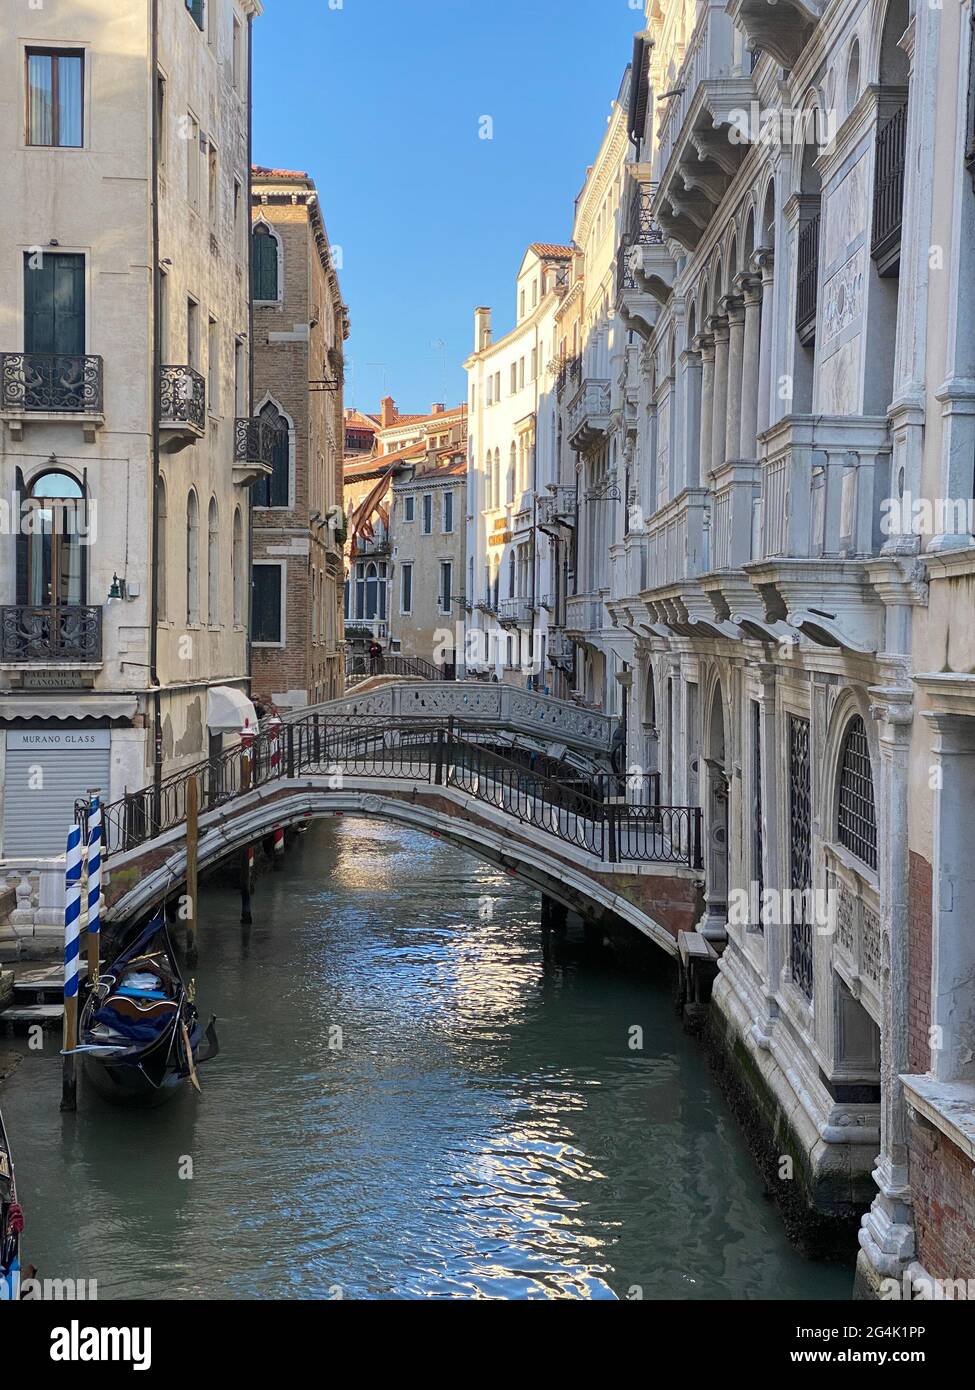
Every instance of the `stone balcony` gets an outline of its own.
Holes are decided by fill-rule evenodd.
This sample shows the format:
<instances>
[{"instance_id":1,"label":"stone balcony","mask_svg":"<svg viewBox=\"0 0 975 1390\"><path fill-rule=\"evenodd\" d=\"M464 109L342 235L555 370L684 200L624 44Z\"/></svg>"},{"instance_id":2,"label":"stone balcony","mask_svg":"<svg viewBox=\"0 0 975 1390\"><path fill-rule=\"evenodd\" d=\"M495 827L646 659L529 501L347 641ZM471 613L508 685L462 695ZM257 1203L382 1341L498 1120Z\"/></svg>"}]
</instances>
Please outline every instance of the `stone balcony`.
<instances>
[{"instance_id":1,"label":"stone balcony","mask_svg":"<svg viewBox=\"0 0 975 1390\"><path fill-rule=\"evenodd\" d=\"M266 420L260 417L235 418L235 439L233 473L235 483L243 485L250 485L262 478L270 475L273 470L273 456L277 433Z\"/></svg>"},{"instance_id":2,"label":"stone balcony","mask_svg":"<svg viewBox=\"0 0 975 1390\"><path fill-rule=\"evenodd\" d=\"M560 485L550 485L548 493L538 496L536 511L536 525L538 529L556 536L560 534L563 527L574 527L577 508L576 488Z\"/></svg>"},{"instance_id":3,"label":"stone balcony","mask_svg":"<svg viewBox=\"0 0 975 1390\"><path fill-rule=\"evenodd\" d=\"M160 368L160 417L159 426L165 452L177 452L204 436L206 428L206 384L201 374L189 365L165 365Z\"/></svg>"},{"instance_id":4,"label":"stone balcony","mask_svg":"<svg viewBox=\"0 0 975 1390\"><path fill-rule=\"evenodd\" d=\"M576 637L580 640L587 640L600 635L605 627L605 608L601 597L594 593L570 595L566 601L566 612L565 631L571 637Z\"/></svg>"},{"instance_id":5,"label":"stone balcony","mask_svg":"<svg viewBox=\"0 0 975 1390\"><path fill-rule=\"evenodd\" d=\"M787 71L791 71L810 38L826 7L826 0L731 0L728 6L728 13L735 24L745 35L749 49L767 52Z\"/></svg>"},{"instance_id":6,"label":"stone balcony","mask_svg":"<svg viewBox=\"0 0 975 1390\"><path fill-rule=\"evenodd\" d=\"M575 655L575 645L564 631L550 629L547 640L547 654L550 663L567 673L571 673L574 669Z\"/></svg>"},{"instance_id":7,"label":"stone balcony","mask_svg":"<svg viewBox=\"0 0 975 1390\"><path fill-rule=\"evenodd\" d=\"M568 437L571 448L579 452L585 452L603 440L609 431L611 419L611 387L609 381L596 379L586 379L570 403L568 409Z\"/></svg>"},{"instance_id":8,"label":"stone balcony","mask_svg":"<svg viewBox=\"0 0 975 1390\"><path fill-rule=\"evenodd\" d=\"M499 599L497 615L499 623L504 626L520 626L530 624L533 616L530 597L522 596Z\"/></svg>"}]
</instances>

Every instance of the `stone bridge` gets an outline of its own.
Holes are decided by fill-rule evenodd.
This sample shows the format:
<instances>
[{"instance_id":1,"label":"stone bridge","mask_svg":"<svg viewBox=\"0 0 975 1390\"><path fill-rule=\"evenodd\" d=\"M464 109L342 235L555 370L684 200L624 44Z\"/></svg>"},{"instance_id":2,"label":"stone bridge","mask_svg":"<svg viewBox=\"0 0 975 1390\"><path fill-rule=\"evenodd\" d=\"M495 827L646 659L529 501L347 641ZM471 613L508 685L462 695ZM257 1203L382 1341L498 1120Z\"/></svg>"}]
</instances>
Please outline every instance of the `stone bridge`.
<instances>
[{"instance_id":1,"label":"stone bridge","mask_svg":"<svg viewBox=\"0 0 975 1390\"><path fill-rule=\"evenodd\" d=\"M278 828L296 825L317 817L357 815L384 819L438 836L515 875L590 922L623 920L671 954L676 954L678 932L692 931L702 909L701 827L699 809L661 806L635 789L630 798L619 795L615 777L556 779L533 768L534 756L521 751L521 762L497 750L492 733L481 736L431 715L364 719L363 713L335 712L334 701L325 718L321 709L292 719L274 736L262 734L250 749L239 746L214 763L201 764L160 787L149 787L105 808L105 921L132 922L182 891L187 871L186 787L195 779L199 806L197 859L200 871L233 857Z\"/></svg>"}]
</instances>

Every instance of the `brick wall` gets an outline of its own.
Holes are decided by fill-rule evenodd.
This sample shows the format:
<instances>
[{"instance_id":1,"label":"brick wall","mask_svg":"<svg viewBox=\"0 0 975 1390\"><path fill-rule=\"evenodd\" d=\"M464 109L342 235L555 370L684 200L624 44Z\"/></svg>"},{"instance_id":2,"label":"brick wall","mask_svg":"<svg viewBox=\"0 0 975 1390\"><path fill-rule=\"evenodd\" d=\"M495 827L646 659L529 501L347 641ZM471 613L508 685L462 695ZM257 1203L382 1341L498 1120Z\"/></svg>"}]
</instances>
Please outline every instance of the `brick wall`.
<instances>
[{"instance_id":1,"label":"brick wall","mask_svg":"<svg viewBox=\"0 0 975 1390\"><path fill-rule=\"evenodd\" d=\"M911 851L909 866L908 927L909 977L908 1016L910 1072L923 1075L930 1069L930 1052L928 1036L931 1013L932 920L932 869L927 860Z\"/></svg>"},{"instance_id":2,"label":"brick wall","mask_svg":"<svg viewBox=\"0 0 975 1390\"><path fill-rule=\"evenodd\" d=\"M911 1122L909 1136L910 1178L913 1200L918 1259L930 1276L936 1279L975 1279L975 1179L972 1175L972 1161L941 1134L923 1122Z\"/></svg>"}]
</instances>

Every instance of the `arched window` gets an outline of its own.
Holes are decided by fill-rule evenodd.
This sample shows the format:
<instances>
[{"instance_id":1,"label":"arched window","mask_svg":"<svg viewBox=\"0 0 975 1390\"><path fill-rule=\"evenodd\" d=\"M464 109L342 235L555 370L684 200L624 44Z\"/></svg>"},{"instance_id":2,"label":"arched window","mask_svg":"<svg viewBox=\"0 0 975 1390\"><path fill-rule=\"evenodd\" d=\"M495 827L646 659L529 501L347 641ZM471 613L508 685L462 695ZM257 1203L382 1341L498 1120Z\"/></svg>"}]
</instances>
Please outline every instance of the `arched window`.
<instances>
[{"instance_id":1,"label":"arched window","mask_svg":"<svg viewBox=\"0 0 975 1390\"><path fill-rule=\"evenodd\" d=\"M189 625L198 624L200 619L199 586L199 507L195 491L191 490L188 496L187 508L186 557L186 620Z\"/></svg>"},{"instance_id":2,"label":"arched window","mask_svg":"<svg viewBox=\"0 0 975 1390\"><path fill-rule=\"evenodd\" d=\"M367 567L365 573L365 618L370 621L377 616L378 606L378 572L375 563L370 562Z\"/></svg>"},{"instance_id":3,"label":"arched window","mask_svg":"<svg viewBox=\"0 0 975 1390\"><path fill-rule=\"evenodd\" d=\"M233 614L234 626L244 626L244 579L245 571L243 545L243 528L240 508L235 508L233 527L232 554Z\"/></svg>"},{"instance_id":4,"label":"arched window","mask_svg":"<svg viewBox=\"0 0 975 1390\"><path fill-rule=\"evenodd\" d=\"M516 567L514 550L509 554L508 595L509 598L515 598L516 580Z\"/></svg>"},{"instance_id":5,"label":"arched window","mask_svg":"<svg viewBox=\"0 0 975 1390\"><path fill-rule=\"evenodd\" d=\"M218 511L215 497L211 497L208 512L208 544L207 555L208 571L208 621L211 626L219 624L220 618L219 532Z\"/></svg>"},{"instance_id":6,"label":"arched window","mask_svg":"<svg viewBox=\"0 0 975 1390\"><path fill-rule=\"evenodd\" d=\"M26 545L26 554L21 560L24 572L18 588L25 590L26 603L33 606L64 606L81 605L84 601L84 546L81 541L87 534L84 516L84 494L78 481L66 472L55 471L42 474L31 485L28 503L29 528L20 527L18 546Z\"/></svg>"},{"instance_id":7,"label":"arched window","mask_svg":"<svg viewBox=\"0 0 975 1390\"><path fill-rule=\"evenodd\" d=\"M161 476L157 479L156 492L157 541L156 558L157 590L157 615L159 621L166 621L168 616L167 547L167 498L165 480Z\"/></svg>"},{"instance_id":8,"label":"arched window","mask_svg":"<svg viewBox=\"0 0 975 1390\"><path fill-rule=\"evenodd\" d=\"M254 228L252 234L252 279L253 299L257 302L276 302L280 299L279 278L279 243L276 237L265 223L258 223Z\"/></svg>"},{"instance_id":9,"label":"arched window","mask_svg":"<svg viewBox=\"0 0 975 1390\"><path fill-rule=\"evenodd\" d=\"M288 507L290 499L290 429L288 421L273 402L269 402L260 410L260 418L273 433L274 443L272 451L272 474L254 486L254 505L264 507Z\"/></svg>"},{"instance_id":10,"label":"arched window","mask_svg":"<svg viewBox=\"0 0 975 1390\"><path fill-rule=\"evenodd\" d=\"M510 448L506 495L506 500L510 503L514 502L517 461L517 453L516 444L512 442Z\"/></svg>"},{"instance_id":11,"label":"arched window","mask_svg":"<svg viewBox=\"0 0 975 1390\"><path fill-rule=\"evenodd\" d=\"M841 760L838 805L837 830L839 842L871 869L877 869L877 838L872 768L864 724L861 716L855 716L847 727Z\"/></svg>"}]
</instances>

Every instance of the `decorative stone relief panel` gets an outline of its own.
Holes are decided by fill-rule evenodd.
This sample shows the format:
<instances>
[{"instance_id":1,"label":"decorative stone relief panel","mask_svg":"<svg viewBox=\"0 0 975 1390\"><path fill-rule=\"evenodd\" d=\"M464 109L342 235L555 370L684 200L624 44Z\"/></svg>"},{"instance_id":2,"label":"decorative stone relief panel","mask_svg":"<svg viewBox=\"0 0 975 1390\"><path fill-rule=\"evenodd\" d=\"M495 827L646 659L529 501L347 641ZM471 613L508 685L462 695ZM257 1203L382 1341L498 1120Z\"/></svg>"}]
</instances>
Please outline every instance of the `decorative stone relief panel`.
<instances>
[{"instance_id":1,"label":"decorative stone relief panel","mask_svg":"<svg viewBox=\"0 0 975 1390\"><path fill-rule=\"evenodd\" d=\"M865 248L861 248L824 284L822 317L824 346L855 322L863 311L865 279Z\"/></svg>"}]
</instances>

